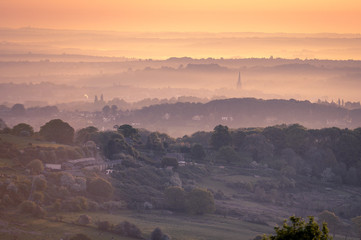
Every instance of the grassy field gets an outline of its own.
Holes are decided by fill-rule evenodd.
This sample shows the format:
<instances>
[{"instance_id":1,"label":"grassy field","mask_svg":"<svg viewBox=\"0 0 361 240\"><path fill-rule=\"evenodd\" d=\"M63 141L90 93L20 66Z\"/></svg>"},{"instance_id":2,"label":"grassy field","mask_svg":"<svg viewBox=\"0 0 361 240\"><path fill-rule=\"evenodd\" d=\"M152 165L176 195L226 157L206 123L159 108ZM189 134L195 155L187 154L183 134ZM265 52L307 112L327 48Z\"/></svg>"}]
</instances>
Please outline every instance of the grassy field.
<instances>
[{"instance_id":1,"label":"grassy field","mask_svg":"<svg viewBox=\"0 0 361 240\"><path fill-rule=\"evenodd\" d=\"M38 140L32 137L21 137L8 134L0 134L0 137L1 141L6 142L13 144L19 149L23 149L31 145L35 147L37 146L42 147L49 147L56 148L60 147L67 148L72 148L71 146L59 144L51 142L41 141L43 140Z\"/></svg>"},{"instance_id":2,"label":"grassy field","mask_svg":"<svg viewBox=\"0 0 361 240\"><path fill-rule=\"evenodd\" d=\"M0 239L5 240L22 239L20 240L64 239L79 233L84 233L93 240L117 239L122 240L130 240L131 238L122 237L108 232L100 232L96 227L94 223L84 226L77 225L73 223L82 213L91 216L94 222L98 220L103 221L108 221L112 224L117 224L125 220L134 224L140 228L145 238L149 239L151 233L156 227L160 227L164 233L168 235L174 240L218 240L222 239L233 240L251 240L256 236L265 233L273 233L273 227L251 223L232 218L224 218L218 215L195 216L179 214L171 214L158 211L151 211L140 213L129 211L122 211L114 214L99 212L65 213L61 214L63 218L62 222L55 221L53 216L45 219L37 219L30 217L23 217L19 219L16 215L6 217L7 221L0 220ZM344 239L344 236L337 236L333 239L338 240ZM355 239L348 237L348 239Z\"/></svg>"},{"instance_id":3,"label":"grassy field","mask_svg":"<svg viewBox=\"0 0 361 240\"><path fill-rule=\"evenodd\" d=\"M234 218L225 218L216 215L196 216L172 214L155 211L144 213L137 213L130 211L124 211L114 214L94 212L80 213L68 213L62 214L63 218L63 222L54 221L52 217L45 219L37 219L30 217L25 217L20 219L15 216L8 218L9 225L3 221L0 224L0 239L14 239L14 235L23 240L48 239L59 239L79 233L84 233L94 240L112 239L113 236L116 239L129 239L109 233L99 232L95 225L83 226L76 225L72 223L82 214L86 214L92 217L93 220L108 221L112 224L117 224L125 220L129 221L140 228L145 238L149 238L151 233L156 227L160 227L162 231L172 237L173 240L201 240L234 239L245 240L252 239L257 235L265 232L268 233L272 231L272 227L245 222Z\"/></svg>"}]
</instances>

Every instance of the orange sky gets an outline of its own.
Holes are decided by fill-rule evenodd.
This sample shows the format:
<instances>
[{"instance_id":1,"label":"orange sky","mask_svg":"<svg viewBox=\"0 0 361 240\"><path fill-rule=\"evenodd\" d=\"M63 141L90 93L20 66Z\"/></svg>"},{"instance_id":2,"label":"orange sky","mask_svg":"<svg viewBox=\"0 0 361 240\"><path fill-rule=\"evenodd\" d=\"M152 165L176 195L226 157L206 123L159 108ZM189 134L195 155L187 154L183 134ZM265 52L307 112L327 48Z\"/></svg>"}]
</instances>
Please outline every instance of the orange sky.
<instances>
[{"instance_id":1,"label":"orange sky","mask_svg":"<svg viewBox=\"0 0 361 240\"><path fill-rule=\"evenodd\" d=\"M361 0L304 0L300 1L286 0L254 0L250 1L234 0L183 0L179 1L171 0L52 0L0 0L0 27L8 27L15 28L29 26L39 28L74 29L132 31L143 31L156 32L160 31L193 32L288 32L316 33L321 32L346 33L361 33Z\"/></svg>"}]
</instances>

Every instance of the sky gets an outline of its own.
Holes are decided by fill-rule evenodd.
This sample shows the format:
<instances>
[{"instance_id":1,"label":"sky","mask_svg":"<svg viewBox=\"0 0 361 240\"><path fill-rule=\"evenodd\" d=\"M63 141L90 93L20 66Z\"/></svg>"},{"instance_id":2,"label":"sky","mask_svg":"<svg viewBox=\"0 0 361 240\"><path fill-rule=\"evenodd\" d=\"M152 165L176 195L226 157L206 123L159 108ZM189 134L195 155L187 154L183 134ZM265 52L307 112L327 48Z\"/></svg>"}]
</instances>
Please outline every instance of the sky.
<instances>
[{"instance_id":1,"label":"sky","mask_svg":"<svg viewBox=\"0 0 361 240\"><path fill-rule=\"evenodd\" d=\"M361 33L361 0L254 0L250 1L234 0L143 0L53 0L49 1L39 0L0 0L0 27L13 28L29 27L38 28L88 30L100 30L146 32L262 32L275 33L279 32L288 33Z\"/></svg>"}]
</instances>

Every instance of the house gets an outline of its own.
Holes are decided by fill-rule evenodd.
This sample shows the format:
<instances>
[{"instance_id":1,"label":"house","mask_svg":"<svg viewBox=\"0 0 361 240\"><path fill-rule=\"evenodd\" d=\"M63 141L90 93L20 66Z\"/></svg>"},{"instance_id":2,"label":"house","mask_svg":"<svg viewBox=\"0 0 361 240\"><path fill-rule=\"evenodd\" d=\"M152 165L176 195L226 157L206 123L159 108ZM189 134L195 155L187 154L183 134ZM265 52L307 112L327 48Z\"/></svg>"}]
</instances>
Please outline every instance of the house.
<instances>
[{"instance_id":1,"label":"house","mask_svg":"<svg viewBox=\"0 0 361 240\"><path fill-rule=\"evenodd\" d=\"M45 168L47 170L59 170L59 172L62 168L61 164L55 164L45 163L44 169Z\"/></svg>"}]
</instances>

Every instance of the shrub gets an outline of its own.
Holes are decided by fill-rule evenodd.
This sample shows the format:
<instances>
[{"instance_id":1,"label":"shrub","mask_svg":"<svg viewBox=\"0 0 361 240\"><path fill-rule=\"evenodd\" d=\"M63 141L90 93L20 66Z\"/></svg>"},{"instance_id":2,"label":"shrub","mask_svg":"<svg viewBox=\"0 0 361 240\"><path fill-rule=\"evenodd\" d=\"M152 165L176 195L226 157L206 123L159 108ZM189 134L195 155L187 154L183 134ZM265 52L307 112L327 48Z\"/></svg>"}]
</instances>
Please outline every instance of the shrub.
<instances>
[{"instance_id":1,"label":"shrub","mask_svg":"<svg viewBox=\"0 0 361 240\"><path fill-rule=\"evenodd\" d=\"M90 223L91 223L92 220L90 216L86 215L80 215L77 221L78 224L82 225L86 225Z\"/></svg>"},{"instance_id":2,"label":"shrub","mask_svg":"<svg viewBox=\"0 0 361 240\"><path fill-rule=\"evenodd\" d=\"M161 162L163 168L164 167L168 167L168 166L176 168L178 167L178 160L176 158L168 157L164 157Z\"/></svg>"},{"instance_id":3,"label":"shrub","mask_svg":"<svg viewBox=\"0 0 361 240\"><path fill-rule=\"evenodd\" d=\"M166 202L167 204L170 209L175 210L181 211L185 210L185 197L186 195L184 190L182 189L184 188L176 187L169 187L165 190L165 194Z\"/></svg>"},{"instance_id":4,"label":"shrub","mask_svg":"<svg viewBox=\"0 0 361 240\"><path fill-rule=\"evenodd\" d=\"M127 237L137 238L138 239L142 239L142 234L139 228L135 225L126 221L123 222L115 226L114 227L113 232L114 230L114 233Z\"/></svg>"},{"instance_id":5,"label":"shrub","mask_svg":"<svg viewBox=\"0 0 361 240\"><path fill-rule=\"evenodd\" d=\"M114 189L110 182L102 178L98 178L89 179L87 182L87 191L92 194L100 197L109 198L113 195Z\"/></svg>"},{"instance_id":6,"label":"shrub","mask_svg":"<svg viewBox=\"0 0 361 240\"><path fill-rule=\"evenodd\" d=\"M19 208L21 213L33 213L36 207L36 206L35 202L27 200L25 201L24 201L20 204Z\"/></svg>"},{"instance_id":7,"label":"shrub","mask_svg":"<svg viewBox=\"0 0 361 240\"><path fill-rule=\"evenodd\" d=\"M64 201L62 205L62 209L68 211L78 211L87 210L88 206L88 203L86 198L84 197L78 196L69 200Z\"/></svg>"},{"instance_id":8,"label":"shrub","mask_svg":"<svg viewBox=\"0 0 361 240\"><path fill-rule=\"evenodd\" d=\"M187 195L187 199L186 203L187 209L190 213L197 214L201 214L210 213L214 211L215 207L213 194L209 191L204 189L196 188L195 188Z\"/></svg>"},{"instance_id":9,"label":"shrub","mask_svg":"<svg viewBox=\"0 0 361 240\"><path fill-rule=\"evenodd\" d=\"M27 164L27 168L30 169L31 173L34 174L39 174L44 170L44 166L41 160L37 159L35 159L33 160Z\"/></svg>"},{"instance_id":10,"label":"shrub","mask_svg":"<svg viewBox=\"0 0 361 240\"><path fill-rule=\"evenodd\" d=\"M96 223L97 226L99 230L104 231L108 231L110 229L111 225L108 221L100 221Z\"/></svg>"}]
</instances>

